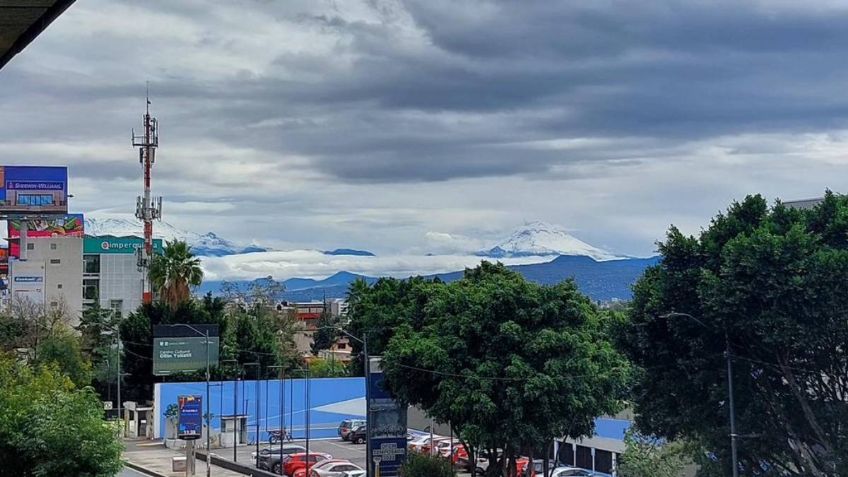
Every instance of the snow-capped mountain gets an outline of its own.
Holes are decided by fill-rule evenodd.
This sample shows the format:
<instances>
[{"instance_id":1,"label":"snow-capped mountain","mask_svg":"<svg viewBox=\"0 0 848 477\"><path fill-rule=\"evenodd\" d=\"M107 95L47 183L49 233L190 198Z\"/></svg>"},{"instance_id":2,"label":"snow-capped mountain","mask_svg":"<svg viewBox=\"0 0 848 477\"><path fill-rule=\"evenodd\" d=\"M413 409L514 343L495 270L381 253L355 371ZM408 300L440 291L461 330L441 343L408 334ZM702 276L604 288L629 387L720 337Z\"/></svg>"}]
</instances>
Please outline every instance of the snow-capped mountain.
<instances>
[{"instance_id":1,"label":"snow-capped mountain","mask_svg":"<svg viewBox=\"0 0 848 477\"><path fill-rule=\"evenodd\" d=\"M222 238L211 232L200 234L179 229L166 222L155 222L154 227L154 237L169 240L181 240L190 244L194 253L200 256L222 256L256 252L263 252L269 250L254 244L243 246ZM121 218L105 218L85 217L85 233L89 235L107 235L124 236L128 235L143 236L143 227L141 222L135 219Z\"/></svg>"},{"instance_id":2,"label":"snow-capped mountain","mask_svg":"<svg viewBox=\"0 0 848 477\"><path fill-rule=\"evenodd\" d=\"M542 222L531 222L516 230L510 237L491 248L477 253L480 256L496 258L536 256L587 256L599 261L611 260L622 258L586 243L569 234L563 227Z\"/></svg>"}]
</instances>

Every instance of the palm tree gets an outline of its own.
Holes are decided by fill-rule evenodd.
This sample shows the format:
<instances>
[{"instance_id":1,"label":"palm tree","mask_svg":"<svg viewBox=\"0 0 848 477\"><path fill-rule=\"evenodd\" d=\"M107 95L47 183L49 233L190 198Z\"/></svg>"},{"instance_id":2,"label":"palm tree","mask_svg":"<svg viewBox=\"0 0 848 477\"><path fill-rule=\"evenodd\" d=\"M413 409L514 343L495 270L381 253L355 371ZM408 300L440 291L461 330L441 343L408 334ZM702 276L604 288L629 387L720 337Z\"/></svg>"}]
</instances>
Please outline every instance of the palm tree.
<instances>
[{"instance_id":1,"label":"palm tree","mask_svg":"<svg viewBox=\"0 0 848 477\"><path fill-rule=\"evenodd\" d=\"M150 269L150 280L159 294L161 300L168 304L171 308L175 308L180 304L188 300L191 295L191 288L200 285L203 277L203 273L200 267L200 259L194 256L186 242L174 240L166 243L163 255L154 257Z\"/></svg>"}]
</instances>

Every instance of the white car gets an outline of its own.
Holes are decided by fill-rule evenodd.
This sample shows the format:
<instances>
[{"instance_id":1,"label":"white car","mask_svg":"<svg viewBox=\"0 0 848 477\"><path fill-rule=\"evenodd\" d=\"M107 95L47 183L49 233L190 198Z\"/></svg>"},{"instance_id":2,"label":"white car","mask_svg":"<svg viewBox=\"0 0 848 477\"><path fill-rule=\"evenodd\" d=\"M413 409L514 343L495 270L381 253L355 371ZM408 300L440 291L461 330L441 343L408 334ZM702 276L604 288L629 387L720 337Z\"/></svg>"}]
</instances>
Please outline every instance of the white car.
<instances>
[{"instance_id":1,"label":"white car","mask_svg":"<svg viewBox=\"0 0 848 477\"><path fill-rule=\"evenodd\" d=\"M310 470L309 477L350 477L360 475L364 475L365 471L360 467L346 460L328 460L314 465Z\"/></svg>"}]
</instances>

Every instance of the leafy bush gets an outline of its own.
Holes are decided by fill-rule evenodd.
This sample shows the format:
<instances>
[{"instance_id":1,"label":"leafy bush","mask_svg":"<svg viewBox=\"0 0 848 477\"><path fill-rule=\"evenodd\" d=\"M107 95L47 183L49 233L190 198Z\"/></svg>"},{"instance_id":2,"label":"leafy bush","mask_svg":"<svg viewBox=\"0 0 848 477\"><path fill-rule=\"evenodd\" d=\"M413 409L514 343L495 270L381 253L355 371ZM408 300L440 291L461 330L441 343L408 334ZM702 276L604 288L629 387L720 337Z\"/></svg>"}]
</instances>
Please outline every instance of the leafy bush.
<instances>
[{"instance_id":1,"label":"leafy bush","mask_svg":"<svg viewBox=\"0 0 848 477\"><path fill-rule=\"evenodd\" d=\"M115 428L104 420L102 404L92 388L77 389L70 378L60 373L56 366L44 366L35 370L0 355L0 477L85 476L113 476L122 468L121 455L123 447Z\"/></svg>"},{"instance_id":2,"label":"leafy bush","mask_svg":"<svg viewBox=\"0 0 848 477\"><path fill-rule=\"evenodd\" d=\"M400 474L403 477L454 477L455 475L451 470L450 463L446 460L436 456L425 455L412 453L408 455L406 463L401 467Z\"/></svg>"}]
</instances>

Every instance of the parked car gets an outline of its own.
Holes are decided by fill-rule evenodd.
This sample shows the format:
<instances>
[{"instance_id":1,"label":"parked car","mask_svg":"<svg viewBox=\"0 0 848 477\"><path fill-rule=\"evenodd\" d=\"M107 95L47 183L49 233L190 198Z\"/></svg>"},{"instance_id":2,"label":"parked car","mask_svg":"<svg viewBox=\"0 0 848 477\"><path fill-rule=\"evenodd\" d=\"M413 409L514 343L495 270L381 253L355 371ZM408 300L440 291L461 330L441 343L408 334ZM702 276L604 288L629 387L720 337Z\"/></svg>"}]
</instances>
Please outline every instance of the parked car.
<instances>
[{"instance_id":1,"label":"parked car","mask_svg":"<svg viewBox=\"0 0 848 477\"><path fill-rule=\"evenodd\" d=\"M429 435L420 435L407 442L407 447L410 452L418 452L426 440L429 439Z\"/></svg>"},{"instance_id":2,"label":"parked car","mask_svg":"<svg viewBox=\"0 0 848 477\"><path fill-rule=\"evenodd\" d=\"M535 459L533 468L534 472L533 474L535 477L553 477L554 473L554 469L558 466L555 460L548 460L548 475L546 476L544 474L544 459Z\"/></svg>"},{"instance_id":3,"label":"parked car","mask_svg":"<svg viewBox=\"0 0 848 477\"><path fill-rule=\"evenodd\" d=\"M309 477L347 477L351 475L351 472L360 471L364 474L365 470L347 460L329 460L315 464L310 470Z\"/></svg>"},{"instance_id":4,"label":"parked car","mask_svg":"<svg viewBox=\"0 0 848 477\"><path fill-rule=\"evenodd\" d=\"M424 436L424 437L409 444L409 450L413 452L424 453L429 452L431 444L434 441L445 439L445 436L433 435L432 440L429 435Z\"/></svg>"},{"instance_id":5,"label":"parked car","mask_svg":"<svg viewBox=\"0 0 848 477\"><path fill-rule=\"evenodd\" d=\"M271 446L271 447L260 449L259 456L259 463L258 468L265 470L269 470L275 473L280 473L281 466L280 463L280 446ZM283 455L305 452L306 450L303 446L292 444L283 444L282 449ZM256 461L256 454L254 451L251 455L253 463Z\"/></svg>"},{"instance_id":6,"label":"parked car","mask_svg":"<svg viewBox=\"0 0 848 477\"><path fill-rule=\"evenodd\" d=\"M450 447L450 437L434 436L434 438L430 441L421 446L420 452L423 454L430 454L437 455L438 453L439 446L443 444L448 448Z\"/></svg>"},{"instance_id":7,"label":"parked car","mask_svg":"<svg viewBox=\"0 0 848 477\"><path fill-rule=\"evenodd\" d=\"M609 474L598 472L586 469L564 466L558 467L552 472L551 477L611 477Z\"/></svg>"},{"instance_id":8,"label":"parked car","mask_svg":"<svg viewBox=\"0 0 848 477\"><path fill-rule=\"evenodd\" d=\"M295 453L284 456L283 469L283 473L288 476L294 477L295 473L302 470L304 472L298 472L304 475L310 468L317 463L332 459L332 455L324 453L311 452L307 455L304 451L303 453Z\"/></svg>"},{"instance_id":9,"label":"parked car","mask_svg":"<svg viewBox=\"0 0 848 477\"><path fill-rule=\"evenodd\" d=\"M359 426L349 433L348 438L349 441L355 444L364 444L367 439L367 429L365 425Z\"/></svg>"},{"instance_id":10,"label":"parked car","mask_svg":"<svg viewBox=\"0 0 848 477\"><path fill-rule=\"evenodd\" d=\"M358 427L366 424L366 421L358 419L346 419L339 424L338 431L338 435L345 441L349 440L349 435L354 429Z\"/></svg>"}]
</instances>

